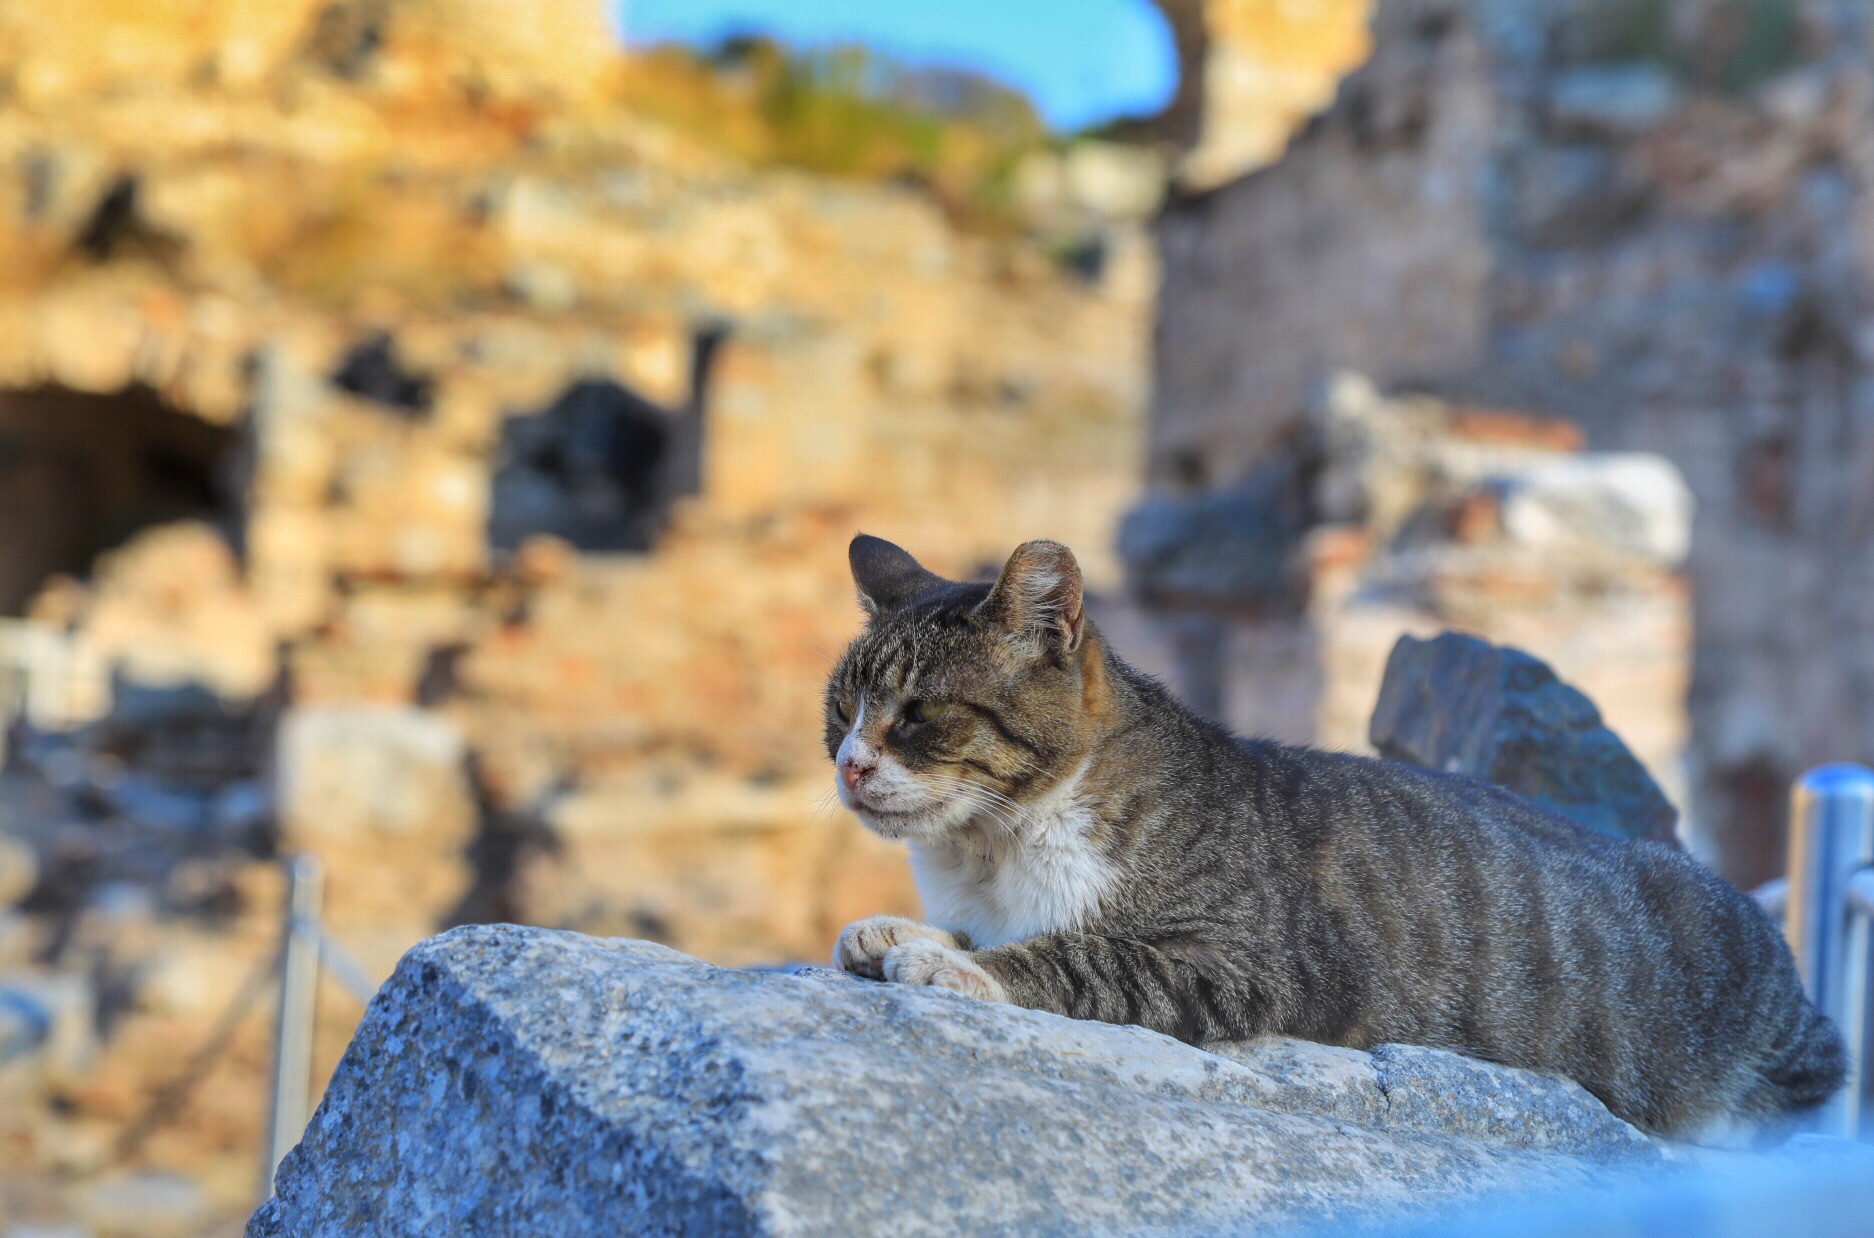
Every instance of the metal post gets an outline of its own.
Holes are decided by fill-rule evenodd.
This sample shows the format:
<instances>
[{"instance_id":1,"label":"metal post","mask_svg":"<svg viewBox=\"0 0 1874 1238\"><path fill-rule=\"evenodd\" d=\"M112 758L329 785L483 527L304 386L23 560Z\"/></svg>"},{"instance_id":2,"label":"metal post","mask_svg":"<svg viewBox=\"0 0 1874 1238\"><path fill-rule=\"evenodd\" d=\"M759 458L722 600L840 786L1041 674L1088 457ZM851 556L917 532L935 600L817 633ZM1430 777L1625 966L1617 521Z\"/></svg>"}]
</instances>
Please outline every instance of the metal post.
<instances>
[{"instance_id":1,"label":"metal post","mask_svg":"<svg viewBox=\"0 0 1874 1238\"><path fill-rule=\"evenodd\" d=\"M285 866L289 879L284 950L276 1034L271 1108L261 1186L263 1198L272 1194L274 1174L283 1158L302 1136L308 1119L316 992L320 960L319 916L322 902L323 867L315 856L301 854L291 857Z\"/></svg>"},{"instance_id":2,"label":"metal post","mask_svg":"<svg viewBox=\"0 0 1874 1238\"><path fill-rule=\"evenodd\" d=\"M1819 1008L1835 1022L1848 1042L1850 1059L1848 1083L1818 1116L1818 1130L1853 1137L1859 1130L1863 1107L1864 1069L1868 1043L1870 931L1874 926L1874 771L1858 765L1836 764L1814 769L1797 780L1792 800L1786 932L1806 990Z\"/></svg>"}]
</instances>

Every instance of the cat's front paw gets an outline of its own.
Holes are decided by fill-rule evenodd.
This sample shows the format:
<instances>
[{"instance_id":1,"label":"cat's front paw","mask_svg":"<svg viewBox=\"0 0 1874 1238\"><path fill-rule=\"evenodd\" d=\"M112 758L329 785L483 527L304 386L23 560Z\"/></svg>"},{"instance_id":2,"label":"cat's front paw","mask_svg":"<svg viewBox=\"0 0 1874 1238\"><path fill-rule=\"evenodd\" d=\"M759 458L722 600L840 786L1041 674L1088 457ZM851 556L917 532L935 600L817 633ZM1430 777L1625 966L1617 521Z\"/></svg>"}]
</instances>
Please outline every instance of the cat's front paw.
<instances>
[{"instance_id":1,"label":"cat's front paw","mask_svg":"<svg viewBox=\"0 0 1874 1238\"><path fill-rule=\"evenodd\" d=\"M1003 987L967 953L926 937L895 945L885 953L882 966L884 979L896 983L941 987L978 1000L1001 1002L1007 999Z\"/></svg>"},{"instance_id":2,"label":"cat's front paw","mask_svg":"<svg viewBox=\"0 0 1874 1238\"><path fill-rule=\"evenodd\" d=\"M839 935L833 953L833 965L843 971L873 979L886 979L882 964L888 952L897 946L919 940L927 940L943 947L954 947L957 943L952 935L938 928L901 917L889 916L874 916L848 925Z\"/></svg>"}]
</instances>

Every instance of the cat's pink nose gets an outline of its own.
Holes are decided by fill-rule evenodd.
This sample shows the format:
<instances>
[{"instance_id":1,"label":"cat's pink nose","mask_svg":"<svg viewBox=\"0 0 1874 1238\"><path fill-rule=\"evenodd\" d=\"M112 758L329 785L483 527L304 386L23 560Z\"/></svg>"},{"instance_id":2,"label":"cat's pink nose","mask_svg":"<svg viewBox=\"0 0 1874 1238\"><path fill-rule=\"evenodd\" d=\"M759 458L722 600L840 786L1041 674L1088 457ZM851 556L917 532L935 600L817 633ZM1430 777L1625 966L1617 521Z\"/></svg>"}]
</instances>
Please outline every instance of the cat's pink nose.
<instances>
[{"instance_id":1,"label":"cat's pink nose","mask_svg":"<svg viewBox=\"0 0 1874 1238\"><path fill-rule=\"evenodd\" d=\"M863 781L875 771L876 763L849 759L839 762L839 774L849 790L857 791Z\"/></svg>"}]
</instances>

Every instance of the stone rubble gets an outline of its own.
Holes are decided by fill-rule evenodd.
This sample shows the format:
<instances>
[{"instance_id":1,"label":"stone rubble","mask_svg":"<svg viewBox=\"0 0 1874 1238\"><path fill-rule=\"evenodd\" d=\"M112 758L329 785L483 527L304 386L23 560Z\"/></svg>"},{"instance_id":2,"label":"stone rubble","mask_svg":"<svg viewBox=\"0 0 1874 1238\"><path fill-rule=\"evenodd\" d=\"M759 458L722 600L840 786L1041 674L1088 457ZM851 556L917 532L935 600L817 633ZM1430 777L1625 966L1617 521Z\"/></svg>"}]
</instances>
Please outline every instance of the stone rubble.
<instances>
[{"instance_id":1,"label":"stone rubble","mask_svg":"<svg viewBox=\"0 0 1874 1238\"><path fill-rule=\"evenodd\" d=\"M1368 734L1379 755L1438 770L1461 773L1506 787L1595 832L1623 839L1640 839L1675 844L1676 811L1618 736L1605 726L1592 700L1557 678L1549 666L1518 650L1497 647L1475 638L1447 632L1427 642L1403 635L1390 654Z\"/></svg>"},{"instance_id":2,"label":"stone rubble","mask_svg":"<svg viewBox=\"0 0 1874 1238\"><path fill-rule=\"evenodd\" d=\"M1138 603L1094 612L1129 653L1237 731L1355 751L1373 751L1369 722L1395 642L1454 629L1532 653L1590 696L1669 800L1684 798L1679 760L1683 751L1691 617L1682 570L1694 513L1679 471L1657 456L1583 451L1582 432L1570 423L1417 396L1386 397L1359 375L1339 374L1310 406L1290 448L1229 487L1153 491L1122 523L1119 544ZM1655 833L1664 803L1643 810Z\"/></svg>"}]
</instances>

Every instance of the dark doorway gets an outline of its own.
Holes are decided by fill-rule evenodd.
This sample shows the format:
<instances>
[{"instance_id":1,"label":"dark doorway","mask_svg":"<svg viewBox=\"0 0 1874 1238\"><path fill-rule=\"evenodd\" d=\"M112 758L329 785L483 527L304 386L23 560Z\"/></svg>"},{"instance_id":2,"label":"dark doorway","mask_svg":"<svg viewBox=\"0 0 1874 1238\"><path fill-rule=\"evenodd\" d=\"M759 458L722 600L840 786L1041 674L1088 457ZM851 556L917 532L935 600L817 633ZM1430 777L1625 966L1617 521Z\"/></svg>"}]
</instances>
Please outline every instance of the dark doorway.
<instances>
[{"instance_id":1,"label":"dark doorway","mask_svg":"<svg viewBox=\"0 0 1874 1238\"><path fill-rule=\"evenodd\" d=\"M0 578L0 614L17 615L48 577L59 572L84 577L98 556L147 526L183 519L205 519L232 534L237 506L229 492L238 433L166 406L154 392L138 386L113 395L97 395L54 386L0 392Z\"/></svg>"},{"instance_id":2,"label":"dark doorway","mask_svg":"<svg viewBox=\"0 0 1874 1238\"><path fill-rule=\"evenodd\" d=\"M586 380L573 384L546 411L508 418L502 427L501 458L494 480L489 542L496 550L513 550L528 536L542 534L560 538L577 549L591 551L640 551L651 547L662 519L658 477L669 447L669 418L662 410L611 380Z\"/></svg>"},{"instance_id":3,"label":"dark doorway","mask_svg":"<svg viewBox=\"0 0 1874 1238\"><path fill-rule=\"evenodd\" d=\"M557 537L580 551L648 551L661 533L674 499L700 491L705 411L712 359L725 338L726 329L712 322L693 331L689 395L682 405L668 409L606 377L575 381L545 410L510 417L504 422L492 490L488 540L496 551L510 551L535 534Z\"/></svg>"}]
</instances>

